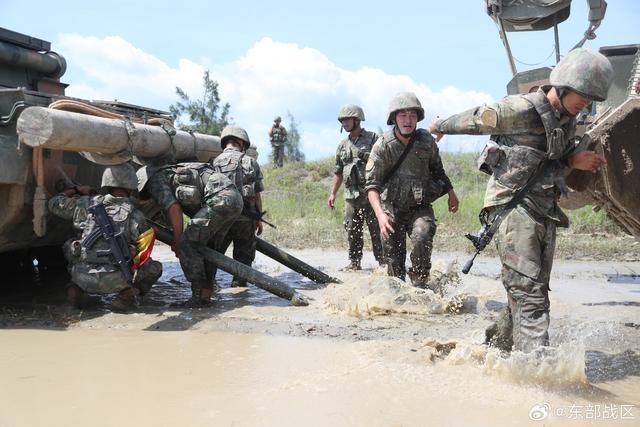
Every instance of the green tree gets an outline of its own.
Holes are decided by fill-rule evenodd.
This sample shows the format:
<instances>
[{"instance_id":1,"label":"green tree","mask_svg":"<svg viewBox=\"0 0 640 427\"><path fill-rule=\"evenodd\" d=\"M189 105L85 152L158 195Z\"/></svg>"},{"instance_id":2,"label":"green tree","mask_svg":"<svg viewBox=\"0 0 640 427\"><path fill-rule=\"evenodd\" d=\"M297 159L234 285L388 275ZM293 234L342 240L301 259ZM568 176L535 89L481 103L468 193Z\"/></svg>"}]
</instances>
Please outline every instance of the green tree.
<instances>
[{"instance_id":1,"label":"green tree","mask_svg":"<svg viewBox=\"0 0 640 427\"><path fill-rule=\"evenodd\" d=\"M229 124L231 118L229 117L230 103L221 104L218 88L218 82L211 79L210 71L206 70L203 77L203 83L204 91L200 100L192 100L180 87L176 87L176 94L179 96L180 100L169 107L170 112L175 116L179 127L196 132L211 135L219 135L224 127Z\"/></svg>"},{"instance_id":2,"label":"green tree","mask_svg":"<svg viewBox=\"0 0 640 427\"><path fill-rule=\"evenodd\" d=\"M287 130L287 140L285 144L284 155L284 160L288 162L304 162L305 156L301 149L301 135L299 129L299 124L291 113L289 111L287 114L289 122Z\"/></svg>"}]
</instances>

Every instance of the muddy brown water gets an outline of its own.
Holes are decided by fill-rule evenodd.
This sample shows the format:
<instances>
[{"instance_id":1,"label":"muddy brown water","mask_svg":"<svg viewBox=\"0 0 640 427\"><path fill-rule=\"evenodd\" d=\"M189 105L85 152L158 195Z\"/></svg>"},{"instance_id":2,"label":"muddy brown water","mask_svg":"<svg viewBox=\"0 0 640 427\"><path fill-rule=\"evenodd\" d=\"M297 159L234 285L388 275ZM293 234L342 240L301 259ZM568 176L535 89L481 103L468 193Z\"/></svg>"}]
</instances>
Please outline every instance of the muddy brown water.
<instances>
[{"instance_id":1,"label":"muddy brown water","mask_svg":"<svg viewBox=\"0 0 640 427\"><path fill-rule=\"evenodd\" d=\"M514 353L508 358L482 345L483 330L504 306L505 296L499 281L499 265L496 259L480 258L470 276L457 276L452 260L466 258L460 254L434 254L434 269L447 275L444 297L391 280L374 268L370 253L365 260L366 271L353 274L337 271L346 260L342 252L313 250L294 251L295 255L343 279L342 285L319 286L260 255L255 262L259 269L290 284L312 299L310 307L296 307L257 288L229 288L230 276L220 276L218 301L210 308L193 309L182 306L190 291L171 252L161 245L157 256L166 268L160 283L141 302L140 310L128 315L108 311L109 298L99 298L83 311L67 309L63 304L66 275L47 272L3 278L0 299L0 426L45 425L82 426L145 425L308 425L312 426L531 425L640 425L640 284L632 280L613 280L640 274L640 263L556 262L551 283L552 348L528 355Z\"/></svg>"}]
</instances>

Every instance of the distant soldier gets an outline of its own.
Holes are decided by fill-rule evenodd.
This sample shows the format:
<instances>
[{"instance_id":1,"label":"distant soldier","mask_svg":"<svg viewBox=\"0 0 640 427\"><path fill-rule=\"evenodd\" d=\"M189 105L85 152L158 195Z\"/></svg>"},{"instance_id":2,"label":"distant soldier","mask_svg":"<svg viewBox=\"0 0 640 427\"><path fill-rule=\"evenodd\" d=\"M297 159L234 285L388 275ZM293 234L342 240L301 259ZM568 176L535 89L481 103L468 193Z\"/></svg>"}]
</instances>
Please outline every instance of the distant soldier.
<instances>
[{"instance_id":1,"label":"distant soldier","mask_svg":"<svg viewBox=\"0 0 640 427\"><path fill-rule=\"evenodd\" d=\"M273 163L274 167L279 168L283 166L284 154L284 149L287 139L287 132L285 128L281 125L281 117L277 115L274 119L274 123L269 131L269 135L272 148Z\"/></svg>"},{"instance_id":2,"label":"distant soldier","mask_svg":"<svg viewBox=\"0 0 640 427\"><path fill-rule=\"evenodd\" d=\"M592 151L577 152L575 143L576 115L593 101L604 101L612 81L613 71L609 60L599 53L586 49L575 49L559 62L550 75L550 86L544 86L534 93L510 96L490 105L477 107L443 120L434 119L429 130L439 138L444 134L490 134L492 141L485 149L481 158L481 169L492 174L487 186L482 217L490 224L499 212L502 219L495 239L502 266L502 281L508 295L508 309L487 331L487 342L507 351L512 349L529 352L537 347L548 345L549 309L549 283L555 247L556 227L568 227L568 219L558 206L557 201L564 187L565 172L570 168L595 172L605 163L604 157ZM532 184L519 205L502 214L502 206L509 202L531 180Z\"/></svg>"},{"instance_id":3,"label":"distant soldier","mask_svg":"<svg viewBox=\"0 0 640 427\"><path fill-rule=\"evenodd\" d=\"M235 185L223 174L215 173L213 167L207 163L192 162L166 166L158 169L142 168L138 170L138 186L142 199L151 198L164 212L167 222L173 227L174 248L186 278L191 282L192 292L192 304L197 305L209 305L215 286L215 267L204 258L203 248L221 246L223 238L242 210L242 199ZM183 232L183 213L191 218Z\"/></svg>"},{"instance_id":4,"label":"distant soldier","mask_svg":"<svg viewBox=\"0 0 640 427\"><path fill-rule=\"evenodd\" d=\"M243 202L243 215L237 218L225 236L221 247L217 248L223 254L233 241L233 259L234 259L250 267L255 258L256 246L256 234L261 235L263 228L262 223L253 218L259 217L262 211L262 204L261 193L264 189L263 184L263 175L256 160L246 155L246 151L250 146L250 141L247 132L239 126L229 125L223 129L221 136L222 153L212 161L214 170L224 175L241 190ZM237 287L246 286L246 282L234 276L232 286Z\"/></svg>"},{"instance_id":5,"label":"distant soldier","mask_svg":"<svg viewBox=\"0 0 640 427\"><path fill-rule=\"evenodd\" d=\"M112 308L119 311L126 311L136 307L136 294L147 292L162 274L162 263L151 260L150 253L155 236L153 231L147 224L142 213L135 206L135 196L137 189L137 178L133 168L129 163L106 168L103 174L101 188L101 195L89 197L89 187L80 187L68 190L53 197L48 204L50 211L59 217L73 221L75 228L82 232L78 240L70 241L68 257L71 264L70 270L72 283L67 289L67 297L70 304L77 307L85 293L111 294L119 293L112 303Z\"/></svg>"},{"instance_id":6,"label":"distant soldier","mask_svg":"<svg viewBox=\"0 0 640 427\"><path fill-rule=\"evenodd\" d=\"M374 143L378 137L375 133L368 131L361 127L361 121L365 120L364 112L360 106L348 104L341 108L338 114L338 120L341 124L341 128L347 131L348 135L337 147L334 174L328 202L329 208L333 209L337 192L344 181L345 187L344 193L345 201L344 224L349 244L349 255L350 263L344 270L360 270L363 251L363 229L365 220L371 237L374 256L380 265L384 264L380 234L376 218L367 198L365 187L365 166Z\"/></svg>"},{"instance_id":7,"label":"distant soldier","mask_svg":"<svg viewBox=\"0 0 640 427\"><path fill-rule=\"evenodd\" d=\"M425 129L417 129L417 123L424 118L424 110L415 94L408 92L396 94L390 101L387 124L395 126L381 136L374 145L366 167L366 188L369 200L378 220L389 275L405 279L406 235L410 238L414 246L410 256L412 265L408 272L414 286L427 288L430 272L433 240L436 230L436 221L431 203L442 195L447 194L449 211L455 213L458 209L458 200L451 183L444 170L435 139Z\"/></svg>"}]
</instances>

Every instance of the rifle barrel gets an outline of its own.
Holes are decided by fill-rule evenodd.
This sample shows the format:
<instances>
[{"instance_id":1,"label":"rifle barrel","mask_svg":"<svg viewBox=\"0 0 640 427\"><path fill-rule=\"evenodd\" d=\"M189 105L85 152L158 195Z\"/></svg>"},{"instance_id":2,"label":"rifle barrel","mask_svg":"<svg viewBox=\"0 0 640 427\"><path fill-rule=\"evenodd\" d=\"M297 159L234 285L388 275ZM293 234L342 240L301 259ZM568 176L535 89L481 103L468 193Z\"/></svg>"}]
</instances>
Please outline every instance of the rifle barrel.
<instances>
[{"instance_id":1,"label":"rifle barrel","mask_svg":"<svg viewBox=\"0 0 640 427\"><path fill-rule=\"evenodd\" d=\"M462 271L463 274L468 274L474 263L474 261L476 257L480 252L480 250L476 250L476 251L473 255L465 264L461 271Z\"/></svg>"}]
</instances>

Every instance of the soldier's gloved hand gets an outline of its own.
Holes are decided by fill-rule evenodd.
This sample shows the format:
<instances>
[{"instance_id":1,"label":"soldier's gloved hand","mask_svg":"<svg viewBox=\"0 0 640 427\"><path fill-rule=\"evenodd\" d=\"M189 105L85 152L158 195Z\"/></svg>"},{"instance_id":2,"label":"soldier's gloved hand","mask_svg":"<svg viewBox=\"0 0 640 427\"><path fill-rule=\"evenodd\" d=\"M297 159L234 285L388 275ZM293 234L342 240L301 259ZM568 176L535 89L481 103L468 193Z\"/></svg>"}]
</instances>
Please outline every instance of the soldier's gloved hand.
<instances>
[{"instance_id":1,"label":"soldier's gloved hand","mask_svg":"<svg viewBox=\"0 0 640 427\"><path fill-rule=\"evenodd\" d=\"M329 208L332 209L334 209L336 195L331 193L329 196L327 203Z\"/></svg>"},{"instance_id":2,"label":"soldier's gloved hand","mask_svg":"<svg viewBox=\"0 0 640 427\"><path fill-rule=\"evenodd\" d=\"M435 136L436 142L440 141L444 135L444 134L438 131L437 129L437 125L440 120L439 116L435 116L432 120L428 128L429 132Z\"/></svg>"},{"instance_id":3,"label":"soldier's gloved hand","mask_svg":"<svg viewBox=\"0 0 640 427\"><path fill-rule=\"evenodd\" d=\"M569 166L576 169L587 171L596 172L603 166L607 163L606 159L601 155L593 151L582 151L573 155L569 160Z\"/></svg>"},{"instance_id":4,"label":"soldier's gloved hand","mask_svg":"<svg viewBox=\"0 0 640 427\"><path fill-rule=\"evenodd\" d=\"M257 221L256 228L256 233L257 235L261 235L263 231L263 225L261 221Z\"/></svg>"}]
</instances>

